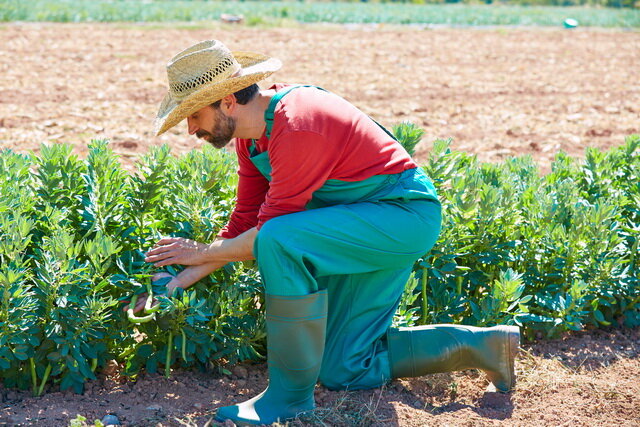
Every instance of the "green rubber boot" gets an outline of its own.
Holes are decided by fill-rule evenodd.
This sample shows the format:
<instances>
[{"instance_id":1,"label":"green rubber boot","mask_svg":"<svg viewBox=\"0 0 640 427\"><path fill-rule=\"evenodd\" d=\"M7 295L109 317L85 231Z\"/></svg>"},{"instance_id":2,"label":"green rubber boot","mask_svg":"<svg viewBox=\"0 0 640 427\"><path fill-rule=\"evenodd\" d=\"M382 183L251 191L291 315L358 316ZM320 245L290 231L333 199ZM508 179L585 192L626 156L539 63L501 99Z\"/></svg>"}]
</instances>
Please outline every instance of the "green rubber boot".
<instances>
[{"instance_id":1,"label":"green rubber boot","mask_svg":"<svg viewBox=\"0 0 640 427\"><path fill-rule=\"evenodd\" d=\"M515 385L516 378L514 367L514 361L519 348L520 333L518 326L499 326L484 328L460 325L432 325L427 326L390 329L387 333L389 359L392 378L421 376L427 374L469 369L480 369L485 372L496 389L501 392L509 392Z\"/></svg>"},{"instance_id":2,"label":"green rubber boot","mask_svg":"<svg viewBox=\"0 0 640 427\"><path fill-rule=\"evenodd\" d=\"M266 318L269 385L261 394L243 403L218 409L216 416L217 421L230 420L239 425L268 424L296 417L297 414L314 409L314 390L320 371L325 342L327 311L327 290L304 296L282 296L266 295Z\"/></svg>"}]
</instances>

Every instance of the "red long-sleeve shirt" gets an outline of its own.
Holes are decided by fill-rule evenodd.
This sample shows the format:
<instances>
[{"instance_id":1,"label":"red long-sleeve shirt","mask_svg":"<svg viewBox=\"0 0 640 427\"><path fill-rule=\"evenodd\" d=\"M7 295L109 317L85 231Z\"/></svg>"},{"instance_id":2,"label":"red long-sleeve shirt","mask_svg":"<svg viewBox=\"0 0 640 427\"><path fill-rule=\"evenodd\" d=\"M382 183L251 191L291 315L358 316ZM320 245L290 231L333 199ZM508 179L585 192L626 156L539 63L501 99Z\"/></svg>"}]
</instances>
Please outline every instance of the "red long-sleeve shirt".
<instances>
[{"instance_id":1,"label":"red long-sleeve shirt","mask_svg":"<svg viewBox=\"0 0 640 427\"><path fill-rule=\"evenodd\" d=\"M376 175L400 173L417 166L402 146L394 140L370 118L350 103L334 94L310 87L301 87L293 90L281 99L275 108L272 132L269 141L264 134L255 144L259 152L267 151L272 169L270 182L260 173L250 159L251 139L236 139L236 149L239 165L239 180L236 206L228 224L218 233L221 237L232 238L255 226L259 227L271 218L304 210L314 192L330 179L334 179L352 182L364 180ZM280 90L287 85L277 84L270 88Z\"/></svg>"}]
</instances>

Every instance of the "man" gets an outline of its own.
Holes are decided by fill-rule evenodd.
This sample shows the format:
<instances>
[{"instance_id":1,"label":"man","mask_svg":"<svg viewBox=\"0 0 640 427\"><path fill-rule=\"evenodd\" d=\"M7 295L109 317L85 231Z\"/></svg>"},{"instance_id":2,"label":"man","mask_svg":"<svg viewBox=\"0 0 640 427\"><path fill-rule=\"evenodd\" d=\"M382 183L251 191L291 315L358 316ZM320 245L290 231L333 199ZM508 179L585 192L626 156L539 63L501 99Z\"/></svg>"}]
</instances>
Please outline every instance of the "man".
<instances>
[{"instance_id":1,"label":"man","mask_svg":"<svg viewBox=\"0 0 640 427\"><path fill-rule=\"evenodd\" d=\"M386 130L342 98L315 87L276 85L261 92L256 83L281 68L278 60L254 53L230 52L222 43L212 40L196 44L175 56L167 65L170 90L161 105L155 125L158 135L187 118L189 132L221 148L235 138L239 167L237 203L229 222L213 243L207 244L180 238L162 238L147 255L147 261L159 266L177 264L188 265L167 287L187 287L229 262L256 259L265 288L269 387L250 401L218 409L216 417L220 422L229 419L237 423L264 424L287 419L314 408L314 388L318 379L329 389L366 389L380 386L392 378L471 368L483 369L497 390L508 392L515 384L514 359L519 344L518 327L476 328L451 324L397 329L389 328L414 262L430 250L438 238L441 220L440 207L433 184L394 138ZM141 298L134 311L142 309L145 298Z\"/></svg>"}]
</instances>

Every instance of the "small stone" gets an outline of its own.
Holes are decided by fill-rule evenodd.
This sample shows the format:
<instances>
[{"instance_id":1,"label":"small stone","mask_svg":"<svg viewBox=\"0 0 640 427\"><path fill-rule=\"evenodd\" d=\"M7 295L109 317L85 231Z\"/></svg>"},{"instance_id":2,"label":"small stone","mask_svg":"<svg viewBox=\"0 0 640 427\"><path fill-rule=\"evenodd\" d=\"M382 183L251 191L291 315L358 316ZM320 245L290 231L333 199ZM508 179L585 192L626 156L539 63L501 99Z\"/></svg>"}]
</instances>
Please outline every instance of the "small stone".
<instances>
[{"instance_id":1,"label":"small stone","mask_svg":"<svg viewBox=\"0 0 640 427\"><path fill-rule=\"evenodd\" d=\"M112 414L108 414L101 420L102 424L103 424L108 427L111 426L120 426L121 424L117 416L116 416Z\"/></svg>"},{"instance_id":2,"label":"small stone","mask_svg":"<svg viewBox=\"0 0 640 427\"><path fill-rule=\"evenodd\" d=\"M158 404L154 404L147 407L146 410L153 411L160 411L162 410L162 406Z\"/></svg>"},{"instance_id":3,"label":"small stone","mask_svg":"<svg viewBox=\"0 0 640 427\"><path fill-rule=\"evenodd\" d=\"M239 378L243 379L247 377L247 369L241 366L236 366L232 371L234 375L238 378Z\"/></svg>"},{"instance_id":4,"label":"small stone","mask_svg":"<svg viewBox=\"0 0 640 427\"><path fill-rule=\"evenodd\" d=\"M88 382L86 384L85 382L83 394L85 396L92 396L93 394L93 384Z\"/></svg>"},{"instance_id":5,"label":"small stone","mask_svg":"<svg viewBox=\"0 0 640 427\"><path fill-rule=\"evenodd\" d=\"M202 409L203 405L200 403L194 403L193 406L194 408L200 410L198 409Z\"/></svg>"},{"instance_id":6,"label":"small stone","mask_svg":"<svg viewBox=\"0 0 640 427\"><path fill-rule=\"evenodd\" d=\"M119 366L116 360L109 360L104 367L101 373L108 377L113 375L117 373L119 369Z\"/></svg>"}]
</instances>

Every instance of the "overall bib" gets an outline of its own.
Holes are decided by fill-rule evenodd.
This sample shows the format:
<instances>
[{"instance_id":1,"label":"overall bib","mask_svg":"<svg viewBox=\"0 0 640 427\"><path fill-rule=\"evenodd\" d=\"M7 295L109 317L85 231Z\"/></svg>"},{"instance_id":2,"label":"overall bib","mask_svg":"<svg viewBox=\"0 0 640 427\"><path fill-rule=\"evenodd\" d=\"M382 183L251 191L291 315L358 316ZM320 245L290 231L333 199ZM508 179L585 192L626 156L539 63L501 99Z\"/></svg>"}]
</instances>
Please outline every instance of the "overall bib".
<instances>
[{"instance_id":1,"label":"overall bib","mask_svg":"<svg viewBox=\"0 0 640 427\"><path fill-rule=\"evenodd\" d=\"M319 380L330 389L365 389L379 386L391 378L384 338L396 310L415 261L428 252L435 243L440 230L441 214L434 186L419 167L399 174L374 176L359 182L329 180L316 192L304 211L273 218L261 227L254 245L254 251L267 295L301 296L324 290L328 291L328 312L325 349ZM253 142L250 152L252 162L267 179L272 180L268 151L258 153ZM275 106L286 94L300 86L293 86L280 91L273 97L265 115L267 125L266 136L270 137Z\"/></svg>"}]
</instances>

